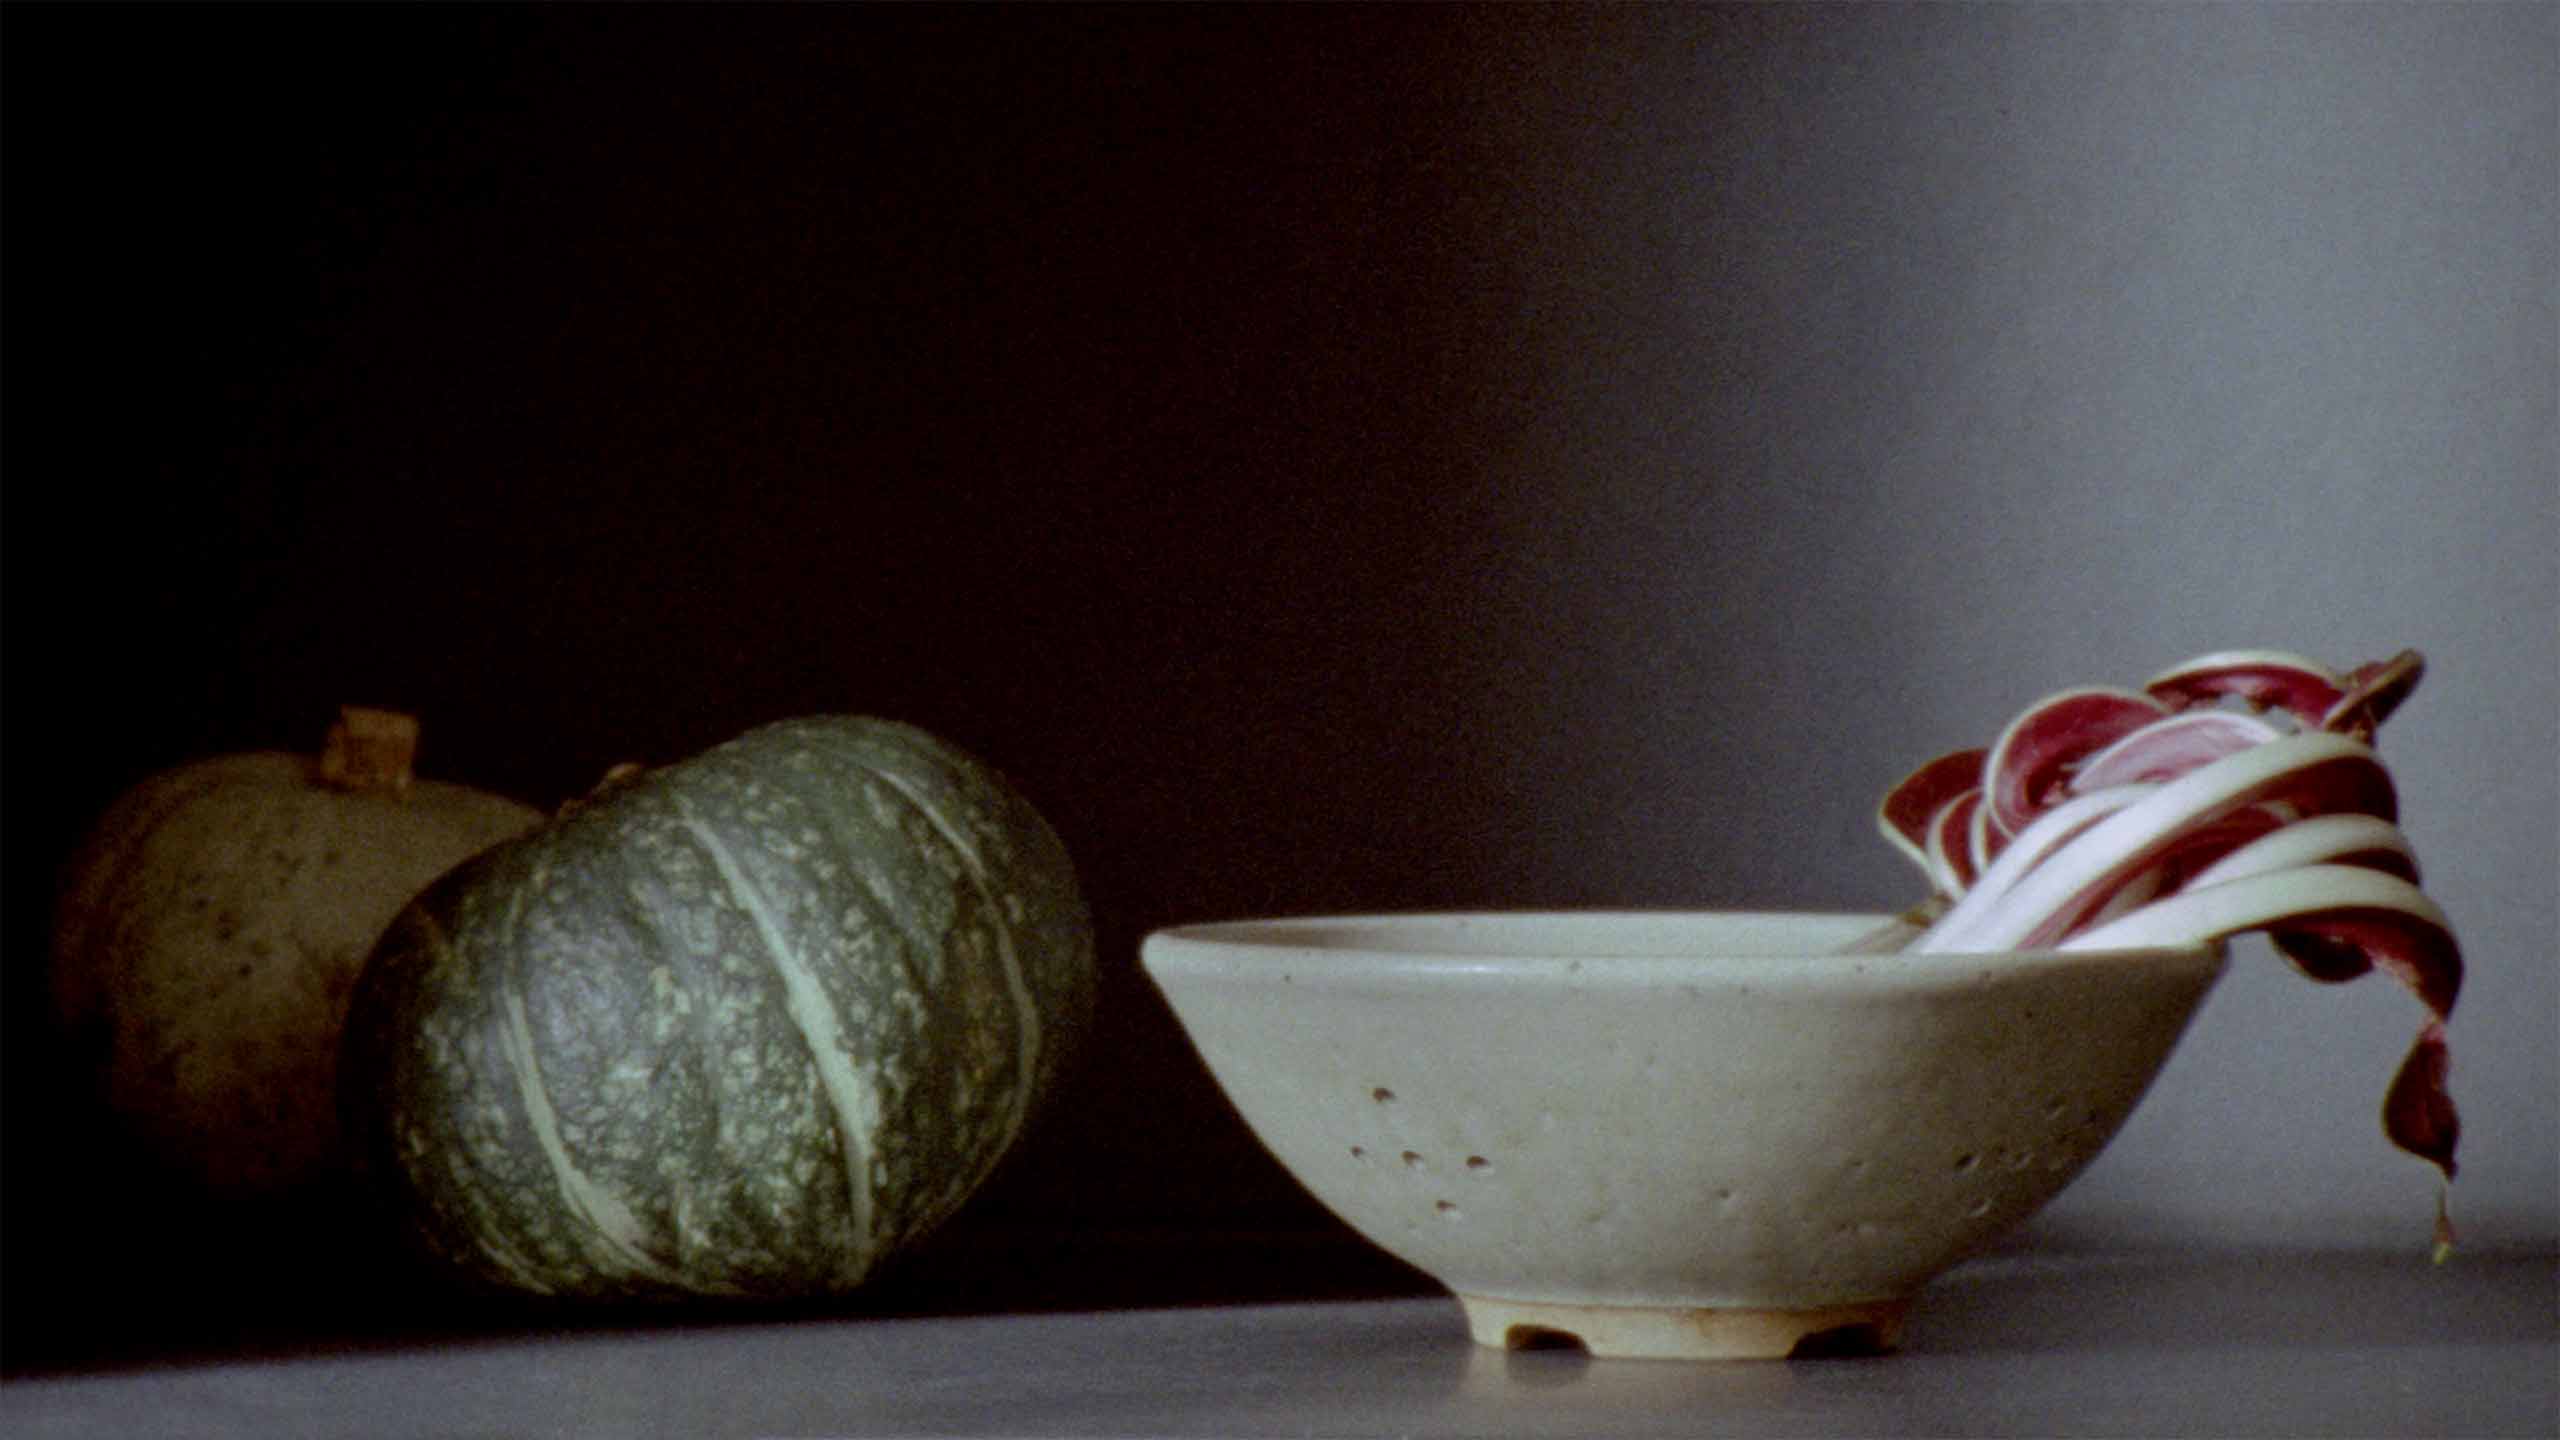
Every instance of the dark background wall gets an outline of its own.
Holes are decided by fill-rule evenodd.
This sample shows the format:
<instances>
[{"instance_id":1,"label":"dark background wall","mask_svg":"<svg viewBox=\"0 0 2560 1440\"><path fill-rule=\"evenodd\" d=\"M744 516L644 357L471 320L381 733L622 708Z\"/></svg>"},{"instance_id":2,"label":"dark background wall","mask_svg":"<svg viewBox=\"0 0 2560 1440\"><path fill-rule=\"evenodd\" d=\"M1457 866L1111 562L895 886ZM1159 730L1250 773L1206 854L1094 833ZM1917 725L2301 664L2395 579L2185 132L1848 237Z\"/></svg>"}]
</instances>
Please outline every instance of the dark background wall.
<instances>
[{"instance_id":1,"label":"dark background wall","mask_svg":"<svg viewBox=\"0 0 2560 1440\"><path fill-rule=\"evenodd\" d=\"M427 772L553 805L620 760L675 760L766 719L836 709L912 719L1007 768L1068 838L1097 908L1107 979L1092 1058L975 1224L1107 1236L1332 1234L1228 1117L1134 964L1138 939L1168 922L1283 911L1492 905L1899 906L1914 887L1868 829L1879 787L2058 684L2129 679L2209 647L2277 643L2349 662L2419 643L2440 676L2396 728L2420 846L2490 978L2469 1071L2492 1232L2552 1232L2551 1064L2555 703L2552 12L2546 7L847 8L11 7L5 32L7 1213L13 1347L33 1296L80 1292L79 1265L30 1258L54 1236L114 1235L151 1205L84 1189L85 1125L50 1086L38 992L48 876L91 815L142 774L207 752L306 745L345 700L420 712ZM2340 998L2258 965L2216 997L2192 1085L2169 1084L2074 1200L2184 1223L2259 1224L2295 1189L2332 1228L2401 1230L2422 1184L2388 1168L2368 1110L2412 1020L2379 985ZM2254 1181L2224 1171L2232 1130L2294 1163Z\"/></svg>"}]
</instances>

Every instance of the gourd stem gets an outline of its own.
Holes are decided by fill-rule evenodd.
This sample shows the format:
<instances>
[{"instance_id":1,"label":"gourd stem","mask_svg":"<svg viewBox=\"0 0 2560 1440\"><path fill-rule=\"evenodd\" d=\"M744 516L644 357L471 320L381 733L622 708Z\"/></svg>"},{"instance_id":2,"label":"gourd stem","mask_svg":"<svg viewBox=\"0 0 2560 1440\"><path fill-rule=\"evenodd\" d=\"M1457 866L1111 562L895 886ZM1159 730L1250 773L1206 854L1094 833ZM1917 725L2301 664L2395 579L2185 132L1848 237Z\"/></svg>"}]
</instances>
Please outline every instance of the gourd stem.
<instances>
[{"instance_id":1,"label":"gourd stem","mask_svg":"<svg viewBox=\"0 0 2560 1440\"><path fill-rule=\"evenodd\" d=\"M359 706L343 706L329 729L318 764L318 778L326 785L349 791L377 791L403 797L411 790L420 728L416 717L391 710Z\"/></svg>"}]
</instances>

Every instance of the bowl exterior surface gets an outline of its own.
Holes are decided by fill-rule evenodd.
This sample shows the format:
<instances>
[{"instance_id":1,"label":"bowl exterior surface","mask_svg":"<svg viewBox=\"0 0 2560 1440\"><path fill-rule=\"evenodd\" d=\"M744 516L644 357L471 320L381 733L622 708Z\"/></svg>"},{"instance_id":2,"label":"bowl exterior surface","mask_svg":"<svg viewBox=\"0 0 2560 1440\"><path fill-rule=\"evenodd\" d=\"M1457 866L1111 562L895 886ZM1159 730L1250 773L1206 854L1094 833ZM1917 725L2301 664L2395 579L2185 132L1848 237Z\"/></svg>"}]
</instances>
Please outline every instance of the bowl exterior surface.
<instances>
[{"instance_id":1,"label":"bowl exterior surface","mask_svg":"<svg viewBox=\"0 0 2560 1440\"><path fill-rule=\"evenodd\" d=\"M2133 1109L2223 967L2219 946L2116 954L1885 955L1836 953L1883 920L1878 916L1587 913L1356 917L1190 927L1149 936L1143 958L1220 1085L1261 1140L1316 1197L1367 1238L1465 1296L1563 1305L1815 1310L1899 1299L2034 1211L2088 1164Z\"/></svg>"}]
</instances>

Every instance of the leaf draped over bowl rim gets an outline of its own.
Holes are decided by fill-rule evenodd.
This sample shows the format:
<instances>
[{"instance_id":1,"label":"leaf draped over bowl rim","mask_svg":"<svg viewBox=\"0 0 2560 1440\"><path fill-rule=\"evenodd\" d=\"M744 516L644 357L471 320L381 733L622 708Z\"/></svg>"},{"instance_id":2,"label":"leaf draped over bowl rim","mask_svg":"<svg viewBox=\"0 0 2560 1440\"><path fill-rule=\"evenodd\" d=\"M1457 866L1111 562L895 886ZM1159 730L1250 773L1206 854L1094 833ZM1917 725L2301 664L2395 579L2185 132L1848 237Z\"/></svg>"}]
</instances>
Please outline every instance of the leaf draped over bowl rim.
<instances>
[{"instance_id":1,"label":"leaf draped over bowl rim","mask_svg":"<svg viewBox=\"0 0 2560 1440\"><path fill-rule=\"evenodd\" d=\"M2383 1129L2395 1144L2454 1177L2460 1123L2448 1090L2446 1027L2464 977L2461 952L2448 917L2419 887L2418 860L2398 822L2398 794L2373 745L2380 726L2416 688L2425 664L2414 649L2342 672L2283 650L2225 650L2197 657L2158 673L2137 689L2087 685L2053 693L2018 713L1988 747L1951 752L1917 768L1887 792L1877 810L1878 830L1921 869L1932 889L1903 948L1918 954L2037 948L2120 949L2217 941L2259 931L2306 977L2334 984L2381 968L2419 998L2428 1015L2384 1098ZM2451 1241L2439 1203L2439 1255Z\"/></svg>"}]
</instances>

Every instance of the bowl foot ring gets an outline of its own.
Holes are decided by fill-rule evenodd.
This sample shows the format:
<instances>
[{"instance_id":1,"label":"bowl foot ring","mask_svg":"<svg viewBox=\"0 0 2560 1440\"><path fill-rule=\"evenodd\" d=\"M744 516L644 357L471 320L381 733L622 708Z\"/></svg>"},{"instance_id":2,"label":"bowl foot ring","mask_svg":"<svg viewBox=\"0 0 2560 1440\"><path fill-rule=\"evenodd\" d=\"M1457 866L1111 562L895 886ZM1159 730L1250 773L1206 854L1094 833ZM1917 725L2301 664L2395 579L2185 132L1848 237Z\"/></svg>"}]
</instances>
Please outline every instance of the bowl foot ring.
<instances>
[{"instance_id":1,"label":"bowl foot ring","mask_svg":"<svg viewBox=\"0 0 2560 1440\"><path fill-rule=\"evenodd\" d=\"M1769 1359L1880 1355L1898 1349L1910 1303L1908 1297L1802 1309L1662 1306L1613 1306L1507 1299L1459 1293L1472 1337L1480 1345L1503 1350L1578 1348L1598 1358Z\"/></svg>"}]
</instances>

